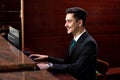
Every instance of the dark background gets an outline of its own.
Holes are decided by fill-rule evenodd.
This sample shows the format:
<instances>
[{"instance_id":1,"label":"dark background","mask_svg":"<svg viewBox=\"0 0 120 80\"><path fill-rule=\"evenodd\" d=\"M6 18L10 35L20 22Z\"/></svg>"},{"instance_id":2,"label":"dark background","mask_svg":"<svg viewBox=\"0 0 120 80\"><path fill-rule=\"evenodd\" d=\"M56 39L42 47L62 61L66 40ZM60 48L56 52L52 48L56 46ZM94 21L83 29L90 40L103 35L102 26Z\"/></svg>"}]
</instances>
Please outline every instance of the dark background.
<instances>
[{"instance_id":1,"label":"dark background","mask_svg":"<svg viewBox=\"0 0 120 80\"><path fill-rule=\"evenodd\" d=\"M102 59L109 62L110 63L110 67L120 66L119 62L120 62L120 37L120 0L93 0L95 1L87 0L29 0L25 0L25 25L25 47L28 47L34 51L35 51L41 54L48 54L54 56L63 58L65 56L67 47L72 36L68 36L66 33L66 28L64 27L65 19L65 9L69 7L73 7L76 6L81 7L87 10L88 12L88 16L86 26L86 28L89 32L96 40L98 44L99 48L99 51L98 58Z\"/></svg>"},{"instance_id":2,"label":"dark background","mask_svg":"<svg viewBox=\"0 0 120 80\"><path fill-rule=\"evenodd\" d=\"M110 67L115 67L120 66L119 61L120 63L120 46L119 48L120 42L120 0L92 0L94 1L88 0L24 0L24 34L25 48L28 48L40 54L46 54L57 57L64 58L64 57L66 53L68 44L72 37L72 36L67 34L66 32L66 28L64 27L65 21L65 9L67 8L76 6L81 7L87 10L88 12L88 16L86 24L86 28L89 32L96 40L98 44L99 49L98 58L102 59L110 63ZM20 27L21 20L20 19L20 0L1 0L0 3L0 27L3 25L7 25L11 24L12 26L17 25L17 27ZM13 13L7 12L5 11L13 11ZM3 9L3 3L6 4ZM7 15L3 15L4 12Z\"/></svg>"}]
</instances>

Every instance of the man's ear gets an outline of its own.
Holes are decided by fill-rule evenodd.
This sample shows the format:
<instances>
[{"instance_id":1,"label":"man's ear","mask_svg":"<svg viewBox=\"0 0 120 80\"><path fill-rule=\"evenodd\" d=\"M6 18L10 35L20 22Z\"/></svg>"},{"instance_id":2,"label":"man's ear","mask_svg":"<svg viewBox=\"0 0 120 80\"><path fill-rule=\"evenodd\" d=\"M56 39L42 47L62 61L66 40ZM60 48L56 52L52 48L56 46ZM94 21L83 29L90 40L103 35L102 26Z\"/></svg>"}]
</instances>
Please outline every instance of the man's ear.
<instances>
[{"instance_id":1,"label":"man's ear","mask_svg":"<svg viewBox=\"0 0 120 80\"><path fill-rule=\"evenodd\" d=\"M78 22L79 27L81 27L83 23L83 20L80 19Z\"/></svg>"}]
</instances>

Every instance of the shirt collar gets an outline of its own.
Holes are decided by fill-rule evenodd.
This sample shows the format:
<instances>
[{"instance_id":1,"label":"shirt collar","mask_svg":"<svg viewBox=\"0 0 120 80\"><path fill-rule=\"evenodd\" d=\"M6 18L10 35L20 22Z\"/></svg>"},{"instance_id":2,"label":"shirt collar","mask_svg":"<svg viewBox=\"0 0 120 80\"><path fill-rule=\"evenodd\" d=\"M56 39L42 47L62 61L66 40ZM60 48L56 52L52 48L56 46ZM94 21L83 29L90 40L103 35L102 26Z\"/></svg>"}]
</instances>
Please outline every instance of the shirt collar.
<instances>
[{"instance_id":1,"label":"shirt collar","mask_svg":"<svg viewBox=\"0 0 120 80\"><path fill-rule=\"evenodd\" d=\"M86 29L76 37L74 37L74 39L77 43L78 40L85 31L86 33Z\"/></svg>"}]
</instances>

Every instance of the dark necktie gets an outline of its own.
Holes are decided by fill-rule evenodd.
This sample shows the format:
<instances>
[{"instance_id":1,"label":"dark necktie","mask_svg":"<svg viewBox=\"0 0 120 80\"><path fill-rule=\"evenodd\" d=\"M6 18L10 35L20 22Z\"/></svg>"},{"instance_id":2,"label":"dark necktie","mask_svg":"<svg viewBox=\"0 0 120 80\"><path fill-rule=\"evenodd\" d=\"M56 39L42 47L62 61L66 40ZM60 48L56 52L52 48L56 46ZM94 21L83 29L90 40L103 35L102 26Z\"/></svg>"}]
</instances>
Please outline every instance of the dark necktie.
<instances>
[{"instance_id":1,"label":"dark necktie","mask_svg":"<svg viewBox=\"0 0 120 80\"><path fill-rule=\"evenodd\" d=\"M76 42L73 38L70 48L70 54L71 54L75 46Z\"/></svg>"}]
</instances>

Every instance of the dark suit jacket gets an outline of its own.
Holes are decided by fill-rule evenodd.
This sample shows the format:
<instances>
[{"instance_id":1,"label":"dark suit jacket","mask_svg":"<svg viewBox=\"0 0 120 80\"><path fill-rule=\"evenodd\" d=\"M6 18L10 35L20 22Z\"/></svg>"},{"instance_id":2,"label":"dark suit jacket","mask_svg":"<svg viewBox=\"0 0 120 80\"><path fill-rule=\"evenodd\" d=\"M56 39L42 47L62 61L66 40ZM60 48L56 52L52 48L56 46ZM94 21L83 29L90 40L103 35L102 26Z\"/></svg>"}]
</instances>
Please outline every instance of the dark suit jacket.
<instances>
[{"instance_id":1,"label":"dark suit jacket","mask_svg":"<svg viewBox=\"0 0 120 80\"><path fill-rule=\"evenodd\" d=\"M95 80L96 76L96 72L95 74L96 68L95 69L96 65L96 59L98 50L97 47L96 41L91 37L87 31L78 39L78 40L72 53L69 52L70 50L69 51L71 43L70 44L68 48L68 51L67 57L63 60L57 58L51 57L49 55L48 60L49 61L53 63L53 67L52 70L62 72L60 71L65 72L66 72L70 74L76 78L76 79L81 80Z\"/></svg>"}]
</instances>

